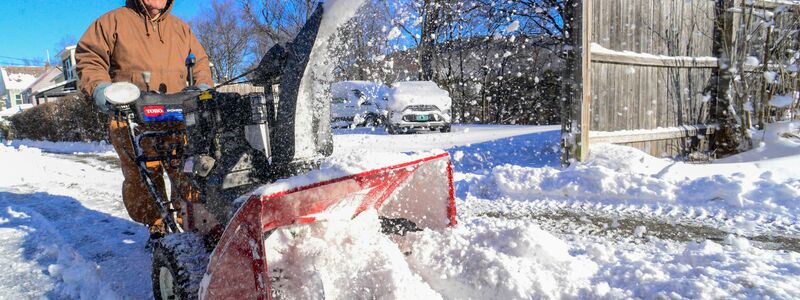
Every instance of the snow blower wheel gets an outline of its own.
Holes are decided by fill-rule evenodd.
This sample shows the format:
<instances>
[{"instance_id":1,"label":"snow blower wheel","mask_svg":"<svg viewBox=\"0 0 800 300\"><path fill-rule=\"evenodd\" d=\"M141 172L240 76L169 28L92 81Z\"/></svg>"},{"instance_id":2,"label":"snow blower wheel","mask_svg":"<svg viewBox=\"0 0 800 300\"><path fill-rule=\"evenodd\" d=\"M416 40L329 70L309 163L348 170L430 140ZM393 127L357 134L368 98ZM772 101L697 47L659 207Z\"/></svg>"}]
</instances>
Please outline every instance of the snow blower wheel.
<instances>
[{"instance_id":1,"label":"snow blower wheel","mask_svg":"<svg viewBox=\"0 0 800 300\"><path fill-rule=\"evenodd\" d=\"M198 299L199 286L206 269L209 254L203 240L199 235L191 233L181 233L166 236L155 243L152 254L152 273L153 295L155 299Z\"/></svg>"}]
</instances>

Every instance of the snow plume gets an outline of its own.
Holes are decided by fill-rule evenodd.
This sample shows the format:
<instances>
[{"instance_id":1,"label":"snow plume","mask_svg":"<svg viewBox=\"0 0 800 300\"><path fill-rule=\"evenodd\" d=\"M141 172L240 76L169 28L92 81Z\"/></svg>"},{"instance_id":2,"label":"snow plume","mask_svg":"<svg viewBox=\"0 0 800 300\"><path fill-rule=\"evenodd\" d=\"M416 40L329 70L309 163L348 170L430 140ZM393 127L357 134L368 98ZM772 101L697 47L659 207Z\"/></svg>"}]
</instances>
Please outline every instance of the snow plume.
<instances>
[{"instance_id":1,"label":"snow plume","mask_svg":"<svg viewBox=\"0 0 800 300\"><path fill-rule=\"evenodd\" d=\"M516 20L510 24L504 31L506 32L504 33L511 33L515 32L519 30L520 26L519 20Z\"/></svg>"},{"instance_id":2,"label":"snow plume","mask_svg":"<svg viewBox=\"0 0 800 300\"><path fill-rule=\"evenodd\" d=\"M393 27L389 33L387 37L387 40L394 40L400 37L402 33L398 27Z\"/></svg>"},{"instance_id":3,"label":"snow plume","mask_svg":"<svg viewBox=\"0 0 800 300\"><path fill-rule=\"evenodd\" d=\"M296 110L298 116L310 115L312 111L322 111L321 115L330 114L328 105L324 105L321 101L314 99L330 99L330 85L333 81L333 71L337 63L335 57L330 53L334 46L340 43L339 38L336 34L342 25L351 19L365 2L364 0L330 0L323 3L324 13L314 46L300 86ZM298 147L294 155L299 158L309 158L314 156L317 151L310 146L315 144L313 139L317 138L311 118L296 118L296 131L307 134L295 134L295 143ZM329 128L331 124L324 122L315 125L324 128Z\"/></svg>"}]
</instances>

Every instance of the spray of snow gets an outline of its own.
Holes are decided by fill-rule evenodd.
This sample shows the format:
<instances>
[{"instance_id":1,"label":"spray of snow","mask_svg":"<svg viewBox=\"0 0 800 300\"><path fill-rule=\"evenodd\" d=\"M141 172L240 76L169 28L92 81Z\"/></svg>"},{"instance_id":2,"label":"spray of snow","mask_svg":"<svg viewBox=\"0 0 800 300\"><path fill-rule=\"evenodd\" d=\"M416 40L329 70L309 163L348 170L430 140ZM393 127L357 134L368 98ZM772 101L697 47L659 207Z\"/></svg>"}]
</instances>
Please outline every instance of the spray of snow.
<instances>
[{"instance_id":1,"label":"spray of snow","mask_svg":"<svg viewBox=\"0 0 800 300\"><path fill-rule=\"evenodd\" d=\"M506 33L511 33L515 32L519 30L520 26L519 20L516 20L510 24L504 31Z\"/></svg>"},{"instance_id":2,"label":"spray of snow","mask_svg":"<svg viewBox=\"0 0 800 300\"><path fill-rule=\"evenodd\" d=\"M333 71L336 64L335 57L329 55L334 46L340 43L339 38L336 34L340 27L352 18L363 4L365 0L331 0L324 3L324 13L314 46L309 58L309 61L300 85L296 110L298 115L310 115L312 111L317 111L324 115L329 114L329 106L324 104L324 100L320 101L314 99L331 99L329 87L333 79ZM302 132L307 134L295 134L296 149L295 156L299 158L310 158L316 154L316 150L311 146L315 145L314 139L317 138L311 118L296 118L296 132ZM324 122L315 125L323 128L329 128L331 124Z\"/></svg>"},{"instance_id":3,"label":"spray of snow","mask_svg":"<svg viewBox=\"0 0 800 300\"><path fill-rule=\"evenodd\" d=\"M401 36L401 32L399 28L397 27L393 27L389 33L387 37L387 40L391 40L390 41L398 38Z\"/></svg>"}]
</instances>

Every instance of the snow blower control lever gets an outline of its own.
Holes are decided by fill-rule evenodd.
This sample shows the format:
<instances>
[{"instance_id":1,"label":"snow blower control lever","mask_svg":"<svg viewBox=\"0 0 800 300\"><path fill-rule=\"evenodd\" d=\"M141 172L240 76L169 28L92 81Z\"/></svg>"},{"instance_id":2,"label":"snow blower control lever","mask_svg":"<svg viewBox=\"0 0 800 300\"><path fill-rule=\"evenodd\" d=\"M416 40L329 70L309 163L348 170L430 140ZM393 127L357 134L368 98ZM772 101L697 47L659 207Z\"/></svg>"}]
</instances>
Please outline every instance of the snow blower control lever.
<instances>
[{"instance_id":1,"label":"snow blower control lever","mask_svg":"<svg viewBox=\"0 0 800 300\"><path fill-rule=\"evenodd\" d=\"M193 72L194 65L196 64L196 56L192 53L190 53L185 60L185 63L187 70L188 85L191 87L195 85L195 82Z\"/></svg>"}]
</instances>

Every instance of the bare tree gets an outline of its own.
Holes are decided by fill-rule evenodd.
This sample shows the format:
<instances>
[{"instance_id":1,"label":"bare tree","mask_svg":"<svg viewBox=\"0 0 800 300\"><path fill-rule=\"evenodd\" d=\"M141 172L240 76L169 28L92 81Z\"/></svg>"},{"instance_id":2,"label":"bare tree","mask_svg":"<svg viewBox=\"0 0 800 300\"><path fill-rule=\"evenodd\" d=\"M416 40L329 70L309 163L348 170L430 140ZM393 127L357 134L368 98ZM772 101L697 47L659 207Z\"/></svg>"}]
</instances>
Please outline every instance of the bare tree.
<instances>
[{"instance_id":1,"label":"bare tree","mask_svg":"<svg viewBox=\"0 0 800 300\"><path fill-rule=\"evenodd\" d=\"M726 54L731 57L732 72L737 78L732 84L733 107L742 118L741 125L745 128L765 129L765 124L787 117L792 119L793 107L800 107L800 102L796 96L800 88L800 78L797 65L800 60L800 14L800 7L793 5L774 8L761 7L754 3L742 0L731 0L738 6L729 13L735 13L734 24L737 38L732 43ZM794 102L787 107L776 107L769 102L776 97L787 97ZM744 138L752 144L748 129L743 131Z\"/></svg>"},{"instance_id":2,"label":"bare tree","mask_svg":"<svg viewBox=\"0 0 800 300\"><path fill-rule=\"evenodd\" d=\"M197 36L206 51L213 66L217 82L223 82L238 75L249 62L247 52L251 37L250 31L242 22L242 11L233 0L213 0L209 7L205 7L198 17L191 22Z\"/></svg>"},{"instance_id":3,"label":"bare tree","mask_svg":"<svg viewBox=\"0 0 800 300\"><path fill-rule=\"evenodd\" d=\"M249 25L250 30L254 33L254 42L252 52L259 57L266 53L274 44L283 44L291 40L299 31L313 12L316 6L321 1L311 0L239 0L243 10L243 16Z\"/></svg>"}]
</instances>

